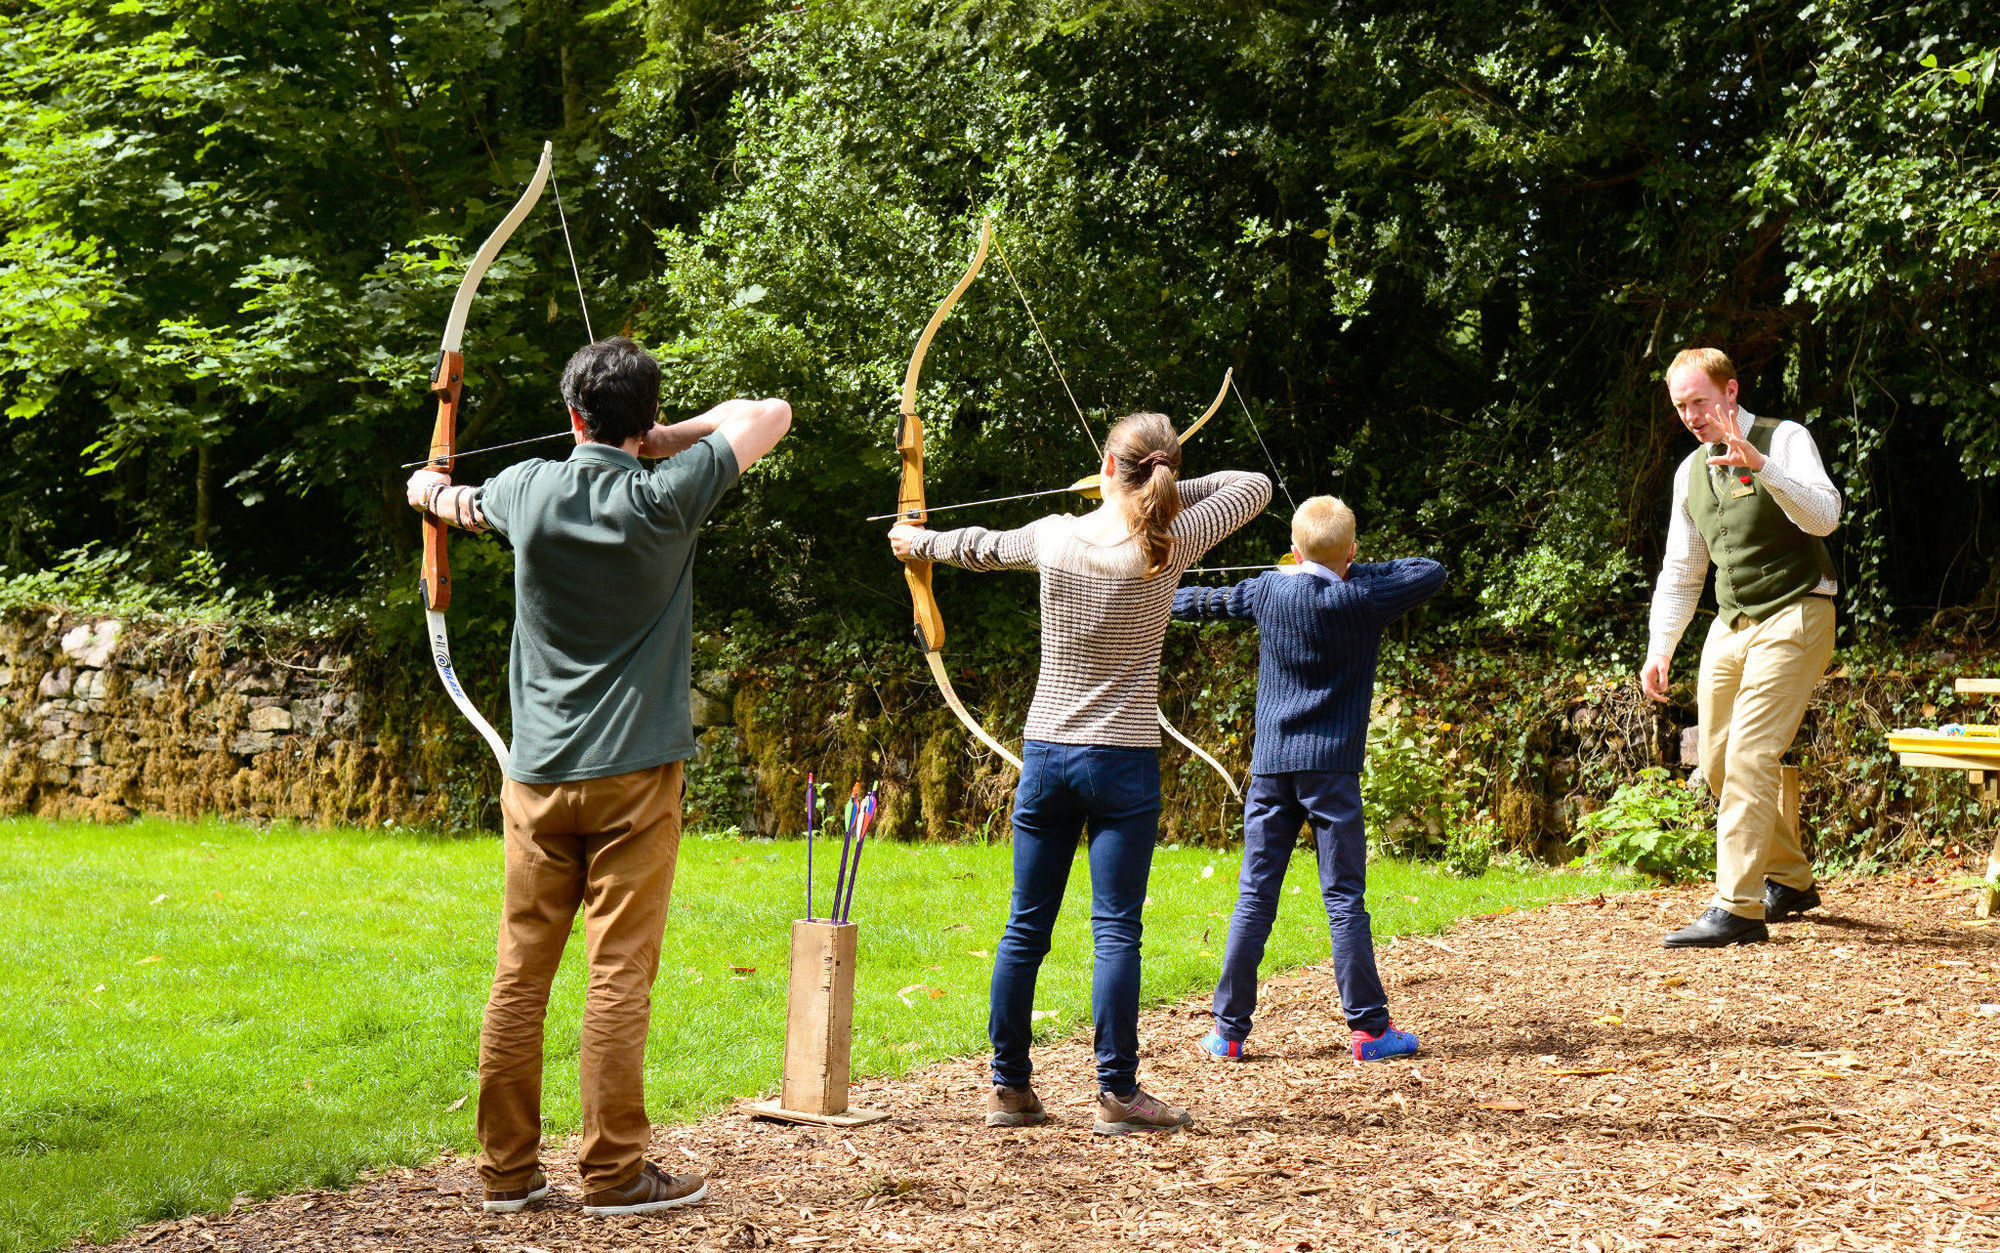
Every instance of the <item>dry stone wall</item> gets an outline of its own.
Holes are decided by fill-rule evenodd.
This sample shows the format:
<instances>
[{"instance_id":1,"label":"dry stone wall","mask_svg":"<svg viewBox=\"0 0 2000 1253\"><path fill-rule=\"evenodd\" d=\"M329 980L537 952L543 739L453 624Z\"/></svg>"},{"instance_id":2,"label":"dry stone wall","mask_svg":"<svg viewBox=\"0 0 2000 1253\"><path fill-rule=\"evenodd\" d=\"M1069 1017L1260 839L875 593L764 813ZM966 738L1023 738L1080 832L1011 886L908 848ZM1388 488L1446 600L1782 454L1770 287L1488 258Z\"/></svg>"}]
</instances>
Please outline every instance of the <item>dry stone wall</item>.
<instances>
[{"instance_id":1,"label":"dry stone wall","mask_svg":"<svg viewBox=\"0 0 2000 1253\"><path fill-rule=\"evenodd\" d=\"M372 823L421 817L427 798L419 763L407 759L407 737L383 735L368 702L370 669L318 642L243 631L224 624L161 624L47 611L0 616L0 810L113 820L141 811L191 817L216 813L259 819L290 818L317 822Z\"/></svg>"},{"instance_id":2,"label":"dry stone wall","mask_svg":"<svg viewBox=\"0 0 2000 1253\"><path fill-rule=\"evenodd\" d=\"M462 721L443 695L425 657L358 630L340 637L220 622L192 623L86 615L47 609L0 613L0 812L114 821L140 813L319 823L497 829L500 775L482 741ZM732 714L732 688L726 676L712 671L698 679L694 710L701 738L687 818L697 825L756 827L756 797ZM461 673L479 687L476 701L505 733L505 701L499 673L461 660Z\"/></svg>"},{"instance_id":3,"label":"dry stone wall","mask_svg":"<svg viewBox=\"0 0 2000 1253\"><path fill-rule=\"evenodd\" d=\"M117 820L135 813L495 831L500 777L490 754L441 693L417 637L385 640L363 629L333 637L246 624L163 622L47 610L0 612L0 812ZM722 637L706 637L695 658L693 708L700 746L689 766L688 825L770 835L800 830L806 772L843 790L855 780L885 785L877 832L887 839L1004 839L1015 773L975 747L907 655L860 668L798 648L723 665ZM1644 700L1628 673L1489 666L1476 675L1444 664L1411 664L1378 694L1387 737L1370 754L1378 774L1437 801L1436 843L1449 810L1486 811L1505 845L1560 859L1571 855L1575 821L1649 764L1688 770L1695 754L1691 692L1671 707ZM1836 861L1909 860L1993 841L1957 774L1901 770L1883 740L1883 728L1986 716L1949 690L1952 675L2000 673L2000 653L1908 649L1870 664L1846 655L1818 689L1792 757L1804 768L1804 807L1814 849ZM1169 637L1162 705L1241 775L1254 696L1255 639L1178 633ZM1241 808L1212 772L1175 747L1163 753L1163 839L1223 843L1237 837ZM956 676L961 691L993 728L1019 727L1033 675L966 669ZM505 694L498 663L462 648L459 665L479 704L505 731ZM1405 797L1402 821L1425 827L1424 802Z\"/></svg>"}]
</instances>

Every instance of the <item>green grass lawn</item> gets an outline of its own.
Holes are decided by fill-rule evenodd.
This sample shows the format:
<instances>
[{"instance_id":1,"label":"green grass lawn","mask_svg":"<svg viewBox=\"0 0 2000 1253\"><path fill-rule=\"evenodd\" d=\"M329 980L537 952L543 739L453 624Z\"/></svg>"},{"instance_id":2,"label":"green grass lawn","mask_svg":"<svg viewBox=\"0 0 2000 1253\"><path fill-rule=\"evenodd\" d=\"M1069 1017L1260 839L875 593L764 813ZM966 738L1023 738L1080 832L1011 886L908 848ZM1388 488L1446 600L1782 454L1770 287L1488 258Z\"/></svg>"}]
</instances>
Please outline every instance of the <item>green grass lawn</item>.
<instances>
[{"instance_id":1,"label":"green grass lawn","mask_svg":"<svg viewBox=\"0 0 2000 1253\"><path fill-rule=\"evenodd\" d=\"M150 821L115 827L0 820L0 1126L0 1250L43 1250L142 1221L226 1206L232 1197L344 1183L368 1167L423 1161L444 1147L471 1148L478 1020L492 966L500 865L497 840ZM684 844L667 932L648 1058L649 1106L656 1121L688 1120L776 1085L781 1065L789 919L802 914L803 843L691 837ZM1009 891L1009 850L1004 846L919 847L871 844L853 911L861 928L854 1062L857 1074L896 1072L943 1056L983 1051L988 974ZM1146 929L1145 996L1154 1003L1211 985L1234 895L1235 856L1164 848L1155 861ZM1501 871L1467 882L1424 867L1380 862L1370 870L1376 938L1440 929L1459 916L1582 894L1622 879ZM1045 1033L1068 1032L1089 1018L1088 871L1080 867L1037 995ZM550 1014L546 1113L552 1133L574 1127L581 942L568 953ZM1290 968L1324 958L1327 946L1309 857L1294 864L1266 969Z\"/></svg>"}]
</instances>

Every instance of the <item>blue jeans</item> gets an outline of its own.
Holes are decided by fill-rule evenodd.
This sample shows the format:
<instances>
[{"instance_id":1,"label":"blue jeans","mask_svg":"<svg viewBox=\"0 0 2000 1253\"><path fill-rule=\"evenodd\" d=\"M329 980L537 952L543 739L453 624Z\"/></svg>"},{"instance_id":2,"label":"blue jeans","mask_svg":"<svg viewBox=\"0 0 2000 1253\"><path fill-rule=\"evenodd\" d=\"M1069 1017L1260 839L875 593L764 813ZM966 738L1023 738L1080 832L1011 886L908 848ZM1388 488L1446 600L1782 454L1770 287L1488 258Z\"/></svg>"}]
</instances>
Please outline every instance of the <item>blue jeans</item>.
<instances>
[{"instance_id":1,"label":"blue jeans","mask_svg":"<svg viewBox=\"0 0 2000 1253\"><path fill-rule=\"evenodd\" d=\"M991 988L989 1032L993 1047L992 1081L1012 1087L1028 1086L1032 1070L1030 1054L1035 987L1074 861L1078 836L1087 830L1094 948L1092 1005L1099 1087L1125 1098L1136 1086L1142 914L1157 833L1160 804L1160 775L1157 749L1069 745L1028 740L1023 746L1023 767L1013 812L1013 889L1010 916L997 950Z\"/></svg>"},{"instance_id":2,"label":"blue jeans","mask_svg":"<svg viewBox=\"0 0 2000 1253\"><path fill-rule=\"evenodd\" d=\"M1245 804L1245 848L1237 902L1233 912L1214 1001L1215 1028L1225 1039L1243 1041L1251 1030L1257 995L1257 974L1276 915L1283 879L1302 825L1309 823L1316 843L1321 893L1327 912L1337 984L1349 1027L1376 1036L1391 1020L1373 952L1371 920L1364 903L1366 848L1358 774L1349 772L1296 772L1252 776Z\"/></svg>"}]
</instances>

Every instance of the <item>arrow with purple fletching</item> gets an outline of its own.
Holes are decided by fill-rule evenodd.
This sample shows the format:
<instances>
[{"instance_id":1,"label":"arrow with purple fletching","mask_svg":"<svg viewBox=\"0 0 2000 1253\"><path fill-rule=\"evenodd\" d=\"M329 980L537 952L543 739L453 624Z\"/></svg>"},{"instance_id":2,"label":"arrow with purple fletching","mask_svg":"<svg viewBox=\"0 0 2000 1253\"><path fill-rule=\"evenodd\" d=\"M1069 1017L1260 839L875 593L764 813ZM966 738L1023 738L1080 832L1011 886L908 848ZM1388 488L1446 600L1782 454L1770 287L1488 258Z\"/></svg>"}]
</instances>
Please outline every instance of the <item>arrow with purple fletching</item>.
<instances>
[{"instance_id":1,"label":"arrow with purple fletching","mask_svg":"<svg viewBox=\"0 0 2000 1253\"><path fill-rule=\"evenodd\" d=\"M839 903L837 920L843 924L851 922L851 905L862 851L868 831L872 826L878 807L878 788L872 787L859 808L853 862L848 875L845 899Z\"/></svg>"},{"instance_id":2,"label":"arrow with purple fletching","mask_svg":"<svg viewBox=\"0 0 2000 1253\"><path fill-rule=\"evenodd\" d=\"M848 861L853 844L861 807L860 785L857 780L843 810L844 830L841 860L836 883L834 905L829 921L837 924L841 921L840 907L849 874Z\"/></svg>"}]
</instances>

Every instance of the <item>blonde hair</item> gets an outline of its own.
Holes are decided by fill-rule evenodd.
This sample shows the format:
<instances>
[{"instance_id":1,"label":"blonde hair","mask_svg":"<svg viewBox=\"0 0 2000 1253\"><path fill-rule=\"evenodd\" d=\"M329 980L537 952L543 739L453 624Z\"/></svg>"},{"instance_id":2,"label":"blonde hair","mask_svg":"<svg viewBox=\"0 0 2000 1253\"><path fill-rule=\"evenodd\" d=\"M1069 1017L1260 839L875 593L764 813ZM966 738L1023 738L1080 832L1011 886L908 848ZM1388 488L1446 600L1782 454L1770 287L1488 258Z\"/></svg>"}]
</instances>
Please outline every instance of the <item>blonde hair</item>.
<instances>
[{"instance_id":1,"label":"blonde hair","mask_svg":"<svg viewBox=\"0 0 2000 1253\"><path fill-rule=\"evenodd\" d=\"M1352 510L1339 499L1331 496L1317 496L1308 499L1299 506L1293 518L1291 531L1293 542L1307 560L1330 565L1348 556L1355 540L1356 522Z\"/></svg>"},{"instance_id":2,"label":"blonde hair","mask_svg":"<svg viewBox=\"0 0 2000 1253\"><path fill-rule=\"evenodd\" d=\"M1667 377L1685 366L1692 366L1701 370L1718 390L1737 378L1736 370L1729 356L1720 349L1708 347L1682 349L1672 360L1667 369Z\"/></svg>"},{"instance_id":3,"label":"blonde hair","mask_svg":"<svg viewBox=\"0 0 2000 1253\"><path fill-rule=\"evenodd\" d=\"M1167 570L1178 542L1169 529L1181 509L1177 481L1181 460L1180 442L1169 418L1159 413L1136 413L1122 418L1108 434L1104 448L1114 458L1118 481L1131 495L1132 504L1128 508L1128 524L1141 542L1147 559L1146 577L1153 577Z\"/></svg>"}]
</instances>

